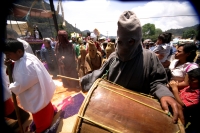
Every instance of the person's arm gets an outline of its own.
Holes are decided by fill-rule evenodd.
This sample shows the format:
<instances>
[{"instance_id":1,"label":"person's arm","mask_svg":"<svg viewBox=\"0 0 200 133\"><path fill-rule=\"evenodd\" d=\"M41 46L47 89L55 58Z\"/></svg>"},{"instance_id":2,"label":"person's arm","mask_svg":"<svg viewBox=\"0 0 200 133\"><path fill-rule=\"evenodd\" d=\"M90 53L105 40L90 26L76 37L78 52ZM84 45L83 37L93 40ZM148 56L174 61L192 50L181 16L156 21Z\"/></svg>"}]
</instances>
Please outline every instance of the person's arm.
<instances>
[{"instance_id":1,"label":"person's arm","mask_svg":"<svg viewBox=\"0 0 200 133\"><path fill-rule=\"evenodd\" d=\"M178 86L177 87L178 83L173 80L172 79L169 83L169 84L172 89L173 95L174 93L175 98L182 107L184 107L185 106L181 99L179 95Z\"/></svg>"},{"instance_id":2,"label":"person's arm","mask_svg":"<svg viewBox=\"0 0 200 133\"><path fill-rule=\"evenodd\" d=\"M159 52L155 52L156 56L160 59L158 60L162 60L164 58L164 54L160 54Z\"/></svg>"},{"instance_id":3,"label":"person's arm","mask_svg":"<svg viewBox=\"0 0 200 133\"><path fill-rule=\"evenodd\" d=\"M170 64L170 61L166 60L165 62L162 62L162 65L165 67L163 68L168 68Z\"/></svg>"},{"instance_id":4,"label":"person's arm","mask_svg":"<svg viewBox=\"0 0 200 133\"><path fill-rule=\"evenodd\" d=\"M187 81L180 81L182 82L178 82L177 85L177 86L179 90L185 88L183 87L187 87L189 85Z\"/></svg>"},{"instance_id":5,"label":"person's arm","mask_svg":"<svg viewBox=\"0 0 200 133\"><path fill-rule=\"evenodd\" d=\"M151 65L149 66L151 70L150 75L150 93L156 97L160 100L161 106L162 107L164 111L169 112L169 105L172 109L173 113L173 121L175 124L178 120L179 117L181 121L184 125L184 117L182 108L180 104L175 100L174 96L171 91L167 88L166 83L167 85L167 76L164 68L158 58L155 54L152 54L151 60L150 63Z\"/></svg>"},{"instance_id":6,"label":"person's arm","mask_svg":"<svg viewBox=\"0 0 200 133\"><path fill-rule=\"evenodd\" d=\"M164 58L164 54L160 54L159 51L162 50L160 45L159 45L155 46L155 48L153 50L153 51L160 61L161 60Z\"/></svg>"}]
</instances>

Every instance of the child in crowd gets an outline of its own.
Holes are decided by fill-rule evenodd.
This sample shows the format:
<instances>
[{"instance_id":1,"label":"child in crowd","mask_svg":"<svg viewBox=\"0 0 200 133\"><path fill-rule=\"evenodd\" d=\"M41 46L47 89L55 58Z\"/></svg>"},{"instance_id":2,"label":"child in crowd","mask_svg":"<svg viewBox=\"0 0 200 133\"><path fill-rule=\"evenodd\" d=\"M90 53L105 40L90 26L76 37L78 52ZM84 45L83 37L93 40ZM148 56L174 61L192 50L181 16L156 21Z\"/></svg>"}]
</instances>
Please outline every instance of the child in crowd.
<instances>
[{"instance_id":1,"label":"child in crowd","mask_svg":"<svg viewBox=\"0 0 200 133\"><path fill-rule=\"evenodd\" d=\"M168 38L168 34L167 33L163 33L159 35L157 40L155 48L153 50L158 57L162 64L164 64L164 63L167 59L170 53L171 47L166 43Z\"/></svg>"},{"instance_id":2,"label":"child in crowd","mask_svg":"<svg viewBox=\"0 0 200 133\"><path fill-rule=\"evenodd\" d=\"M40 133L44 131L51 126L54 114L54 108L51 102L55 89L55 85L51 77L42 63L37 57L24 51L24 48L22 43L15 39L8 38L6 41L6 45L3 47L3 51L5 54L7 59L5 62L7 65L14 61L13 74L12 72L13 83L10 84L9 89L19 97L19 100L22 107L26 110L30 112L31 112L33 120L36 126L36 133Z\"/></svg>"},{"instance_id":3,"label":"child in crowd","mask_svg":"<svg viewBox=\"0 0 200 133\"><path fill-rule=\"evenodd\" d=\"M192 126L193 127L188 129L194 131L196 131L193 133L196 133L197 129L199 133L199 129L197 125L197 121L199 120L200 116L199 112L200 110L199 104L200 98L200 68L196 68L188 72L187 73L185 77L185 81L188 81L189 85L183 89L178 90L178 86L177 88L178 83L173 80L170 81L169 84L174 95L176 99L183 108L186 123L189 122L190 122Z\"/></svg>"}]
</instances>

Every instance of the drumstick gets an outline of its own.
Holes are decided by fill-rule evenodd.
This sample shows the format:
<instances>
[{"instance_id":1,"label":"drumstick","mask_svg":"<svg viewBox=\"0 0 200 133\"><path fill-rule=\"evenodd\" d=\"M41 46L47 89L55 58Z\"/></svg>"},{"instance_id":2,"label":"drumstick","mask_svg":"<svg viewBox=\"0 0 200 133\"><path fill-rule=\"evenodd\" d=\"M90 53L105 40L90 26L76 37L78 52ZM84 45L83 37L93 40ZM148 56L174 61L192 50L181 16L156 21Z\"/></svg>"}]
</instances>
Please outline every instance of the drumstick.
<instances>
[{"instance_id":1,"label":"drumstick","mask_svg":"<svg viewBox=\"0 0 200 133\"><path fill-rule=\"evenodd\" d=\"M80 79L73 78L60 75L56 75L59 77L68 79L73 80L80 81Z\"/></svg>"}]
</instances>

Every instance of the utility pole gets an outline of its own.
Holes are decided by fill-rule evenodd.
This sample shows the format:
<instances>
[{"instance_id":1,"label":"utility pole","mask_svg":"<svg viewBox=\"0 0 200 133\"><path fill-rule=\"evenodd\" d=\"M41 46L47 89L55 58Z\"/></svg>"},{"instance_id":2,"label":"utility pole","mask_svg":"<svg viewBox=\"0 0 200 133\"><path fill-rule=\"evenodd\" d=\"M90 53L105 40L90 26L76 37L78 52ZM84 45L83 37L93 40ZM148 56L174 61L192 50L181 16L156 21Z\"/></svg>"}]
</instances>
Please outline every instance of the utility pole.
<instances>
[{"instance_id":1,"label":"utility pole","mask_svg":"<svg viewBox=\"0 0 200 133\"><path fill-rule=\"evenodd\" d=\"M56 14L53 2L53 0L49 0L50 4L51 10L53 13L52 15L53 17L55 28L58 34L58 25L57 21Z\"/></svg>"},{"instance_id":2,"label":"utility pole","mask_svg":"<svg viewBox=\"0 0 200 133\"><path fill-rule=\"evenodd\" d=\"M107 32L107 40L108 38L108 30Z\"/></svg>"}]
</instances>

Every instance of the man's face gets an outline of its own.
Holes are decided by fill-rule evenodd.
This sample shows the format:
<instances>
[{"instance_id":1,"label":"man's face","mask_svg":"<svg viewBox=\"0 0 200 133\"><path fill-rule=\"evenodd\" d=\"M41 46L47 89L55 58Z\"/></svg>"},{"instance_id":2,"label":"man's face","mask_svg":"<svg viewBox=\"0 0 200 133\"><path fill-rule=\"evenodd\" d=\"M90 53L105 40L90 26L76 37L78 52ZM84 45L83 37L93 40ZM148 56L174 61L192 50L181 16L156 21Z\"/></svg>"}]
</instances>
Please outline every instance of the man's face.
<instances>
[{"instance_id":1,"label":"man's face","mask_svg":"<svg viewBox=\"0 0 200 133\"><path fill-rule=\"evenodd\" d=\"M96 47L94 46L90 46L88 49L90 57L93 58L95 58L97 51Z\"/></svg>"},{"instance_id":2,"label":"man's face","mask_svg":"<svg viewBox=\"0 0 200 133\"><path fill-rule=\"evenodd\" d=\"M44 41L44 44L46 48L49 48L50 46L50 42L46 41Z\"/></svg>"},{"instance_id":3,"label":"man's face","mask_svg":"<svg viewBox=\"0 0 200 133\"><path fill-rule=\"evenodd\" d=\"M117 51L118 55L122 58L127 58L132 54L130 53L134 50L132 49L136 49L137 45L136 47L135 42L133 39L127 38L121 38L119 37L117 41Z\"/></svg>"},{"instance_id":4,"label":"man's face","mask_svg":"<svg viewBox=\"0 0 200 133\"><path fill-rule=\"evenodd\" d=\"M61 35L58 35L58 37L59 41L64 42L68 40L67 35L63 35L65 34Z\"/></svg>"},{"instance_id":5,"label":"man's face","mask_svg":"<svg viewBox=\"0 0 200 133\"><path fill-rule=\"evenodd\" d=\"M183 49L185 48L183 46L179 46L181 47L178 47L177 52L175 54L175 59L183 60L184 58L184 60L188 57L190 53L185 53Z\"/></svg>"},{"instance_id":6,"label":"man's face","mask_svg":"<svg viewBox=\"0 0 200 133\"><path fill-rule=\"evenodd\" d=\"M108 58L113 51L110 49L106 49L106 57Z\"/></svg>"},{"instance_id":7,"label":"man's face","mask_svg":"<svg viewBox=\"0 0 200 133\"><path fill-rule=\"evenodd\" d=\"M15 51L17 52L7 52L7 51L3 53L5 54L7 59L12 59L10 60L16 61L20 59L21 57L21 52L23 51L20 50Z\"/></svg>"}]
</instances>

